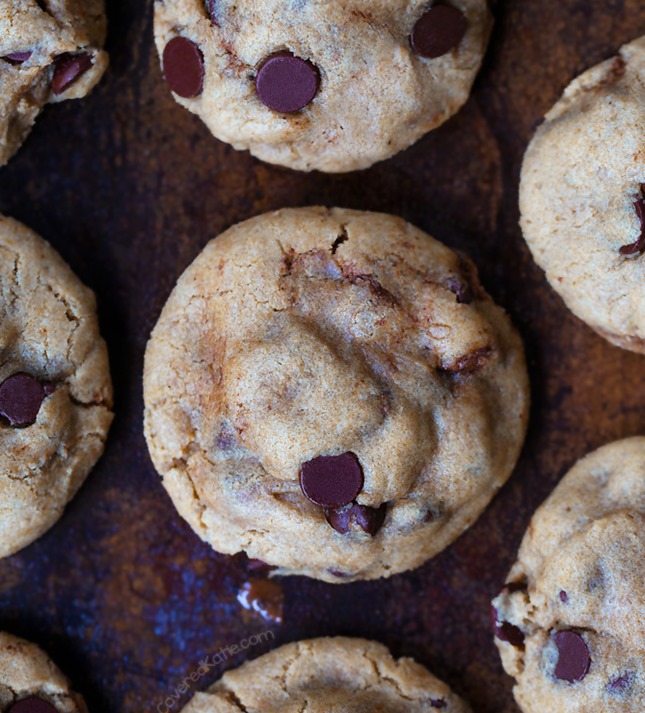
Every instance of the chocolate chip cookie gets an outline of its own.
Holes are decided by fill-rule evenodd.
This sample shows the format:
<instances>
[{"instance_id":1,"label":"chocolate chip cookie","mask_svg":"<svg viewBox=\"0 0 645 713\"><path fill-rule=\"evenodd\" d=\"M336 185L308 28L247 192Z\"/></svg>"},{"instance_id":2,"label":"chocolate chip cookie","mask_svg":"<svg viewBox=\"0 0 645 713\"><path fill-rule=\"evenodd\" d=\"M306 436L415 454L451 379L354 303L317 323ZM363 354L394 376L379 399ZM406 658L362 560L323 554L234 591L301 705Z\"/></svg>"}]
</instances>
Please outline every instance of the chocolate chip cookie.
<instances>
[{"instance_id":1,"label":"chocolate chip cookie","mask_svg":"<svg viewBox=\"0 0 645 713\"><path fill-rule=\"evenodd\" d=\"M102 452L111 420L111 388L106 347L99 333L93 293L82 284L51 246L18 222L0 216L0 557L11 555L35 540L56 522Z\"/></svg>"},{"instance_id":2,"label":"chocolate chip cookie","mask_svg":"<svg viewBox=\"0 0 645 713\"><path fill-rule=\"evenodd\" d=\"M525 713L556 711L563 713L642 713L645 700L645 437L620 441L599 449L579 462L535 514L504 589L494 602L496 640L506 671L516 678L515 697Z\"/></svg>"},{"instance_id":3,"label":"chocolate chip cookie","mask_svg":"<svg viewBox=\"0 0 645 713\"><path fill-rule=\"evenodd\" d=\"M609 341L623 348L645 353L645 131L645 37L623 47L618 55L578 77L566 90L562 98L549 113L528 149L523 166L520 195L523 233L537 262L545 270L548 280L573 312Z\"/></svg>"},{"instance_id":4,"label":"chocolate chip cookie","mask_svg":"<svg viewBox=\"0 0 645 713\"><path fill-rule=\"evenodd\" d=\"M482 290L473 264L399 218L339 209L305 208L268 214L238 225L211 242L178 282L151 337L145 363L145 431L152 459L181 515L218 551L229 554L242 551L279 568L279 574L296 573L334 582L384 577L418 566L447 546L472 524L513 470L525 433L528 403L527 377L522 345L506 314Z\"/></svg>"},{"instance_id":5,"label":"chocolate chip cookie","mask_svg":"<svg viewBox=\"0 0 645 713\"><path fill-rule=\"evenodd\" d=\"M102 0L3 0L0 4L0 166L5 164L20 147L45 104L86 96L99 81L108 64L107 55L101 49L105 38L106 26Z\"/></svg>"},{"instance_id":6,"label":"chocolate chip cookie","mask_svg":"<svg viewBox=\"0 0 645 713\"><path fill-rule=\"evenodd\" d=\"M87 713L87 709L80 695L71 690L69 682L41 649L30 643L6 633L0 632L0 713Z\"/></svg>"},{"instance_id":7,"label":"chocolate chip cookie","mask_svg":"<svg viewBox=\"0 0 645 713\"><path fill-rule=\"evenodd\" d=\"M225 674L221 680L205 693L197 693L182 713L235 713L241 711L269 713L345 713L428 713L439 709L447 713L469 713L470 708L445 685L420 665L408 658L394 660L385 646L364 639L338 638L316 639L289 644Z\"/></svg>"},{"instance_id":8,"label":"chocolate chip cookie","mask_svg":"<svg viewBox=\"0 0 645 713\"><path fill-rule=\"evenodd\" d=\"M365 168L402 150L455 114L468 98L490 35L491 19L486 0L456 0L429 3L425 0L339 0L295 3L291 0L165 0L155 3L155 36L165 78L179 103L200 116L215 136L241 150L247 149L262 160L306 171L344 172Z\"/></svg>"}]
</instances>

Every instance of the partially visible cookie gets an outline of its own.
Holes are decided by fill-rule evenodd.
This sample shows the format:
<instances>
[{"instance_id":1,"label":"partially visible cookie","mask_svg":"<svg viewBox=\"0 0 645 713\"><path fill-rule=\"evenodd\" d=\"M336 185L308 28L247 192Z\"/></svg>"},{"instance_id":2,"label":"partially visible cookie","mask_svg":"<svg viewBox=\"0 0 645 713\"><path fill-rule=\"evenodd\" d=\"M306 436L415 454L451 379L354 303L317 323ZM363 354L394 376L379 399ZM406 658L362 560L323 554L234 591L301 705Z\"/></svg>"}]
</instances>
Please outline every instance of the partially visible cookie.
<instances>
[{"instance_id":1,"label":"partially visible cookie","mask_svg":"<svg viewBox=\"0 0 645 713\"><path fill-rule=\"evenodd\" d=\"M87 709L80 695L71 690L70 683L66 678L39 647L6 633L0 632L0 713L87 713Z\"/></svg>"},{"instance_id":2,"label":"partially visible cookie","mask_svg":"<svg viewBox=\"0 0 645 713\"><path fill-rule=\"evenodd\" d=\"M6 163L20 147L45 104L86 96L99 81L108 64L107 54L102 50L106 32L106 22L102 0L3 0L0 4L0 166Z\"/></svg>"},{"instance_id":3,"label":"partially visible cookie","mask_svg":"<svg viewBox=\"0 0 645 713\"><path fill-rule=\"evenodd\" d=\"M496 640L506 671L516 678L515 696L524 713L555 711L562 713L642 713L645 705L645 437L622 440L600 449L578 462L535 514L503 591L494 602Z\"/></svg>"},{"instance_id":4,"label":"partially visible cookie","mask_svg":"<svg viewBox=\"0 0 645 713\"><path fill-rule=\"evenodd\" d=\"M0 216L0 557L11 555L35 540L56 522L101 454L112 418L112 396L106 346L100 336L93 293L82 284L51 246L17 221Z\"/></svg>"},{"instance_id":5,"label":"partially visible cookie","mask_svg":"<svg viewBox=\"0 0 645 713\"><path fill-rule=\"evenodd\" d=\"M645 354L645 38L641 38L622 48L618 56L588 71L573 81L562 98L549 113L530 145L524 160L520 191L521 223L525 238L538 264L545 270L548 280L573 312L609 341L624 348Z\"/></svg>"},{"instance_id":6,"label":"partially visible cookie","mask_svg":"<svg viewBox=\"0 0 645 713\"><path fill-rule=\"evenodd\" d=\"M366 640L337 637L316 639L289 644L225 674L221 680L205 693L197 693L182 713L302 713L412 713L429 713L439 710L449 713L469 713L470 708L443 683L410 658L393 659L386 646Z\"/></svg>"},{"instance_id":7,"label":"partially visible cookie","mask_svg":"<svg viewBox=\"0 0 645 713\"><path fill-rule=\"evenodd\" d=\"M432 2L425 0L329 0L325 2L294 2L290 0L164 0L155 2L155 37L165 77L177 101L201 118L216 137L265 161L307 171L343 172L365 168L402 150L455 114L466 101L484 54L492 25L487 0L456 0Z\"/></svg>"},{"instance_id":8,"label":"partially visible cookie","mask_svg":"<svg viewBox=\"0 0 645 713\"><path fill-rule=\"evenodd\" d=\"M279 574L303 574L335 583L384 577L419 566L454 541L476 519L511 473L524 439L528 413L528 384L522 344L507 316L482 289L472 262L397 217L341 209L305 208L267 214L235 226L211 242L180 279L152 334L145 362L145 432L152 459L181 515L217 550L230 555L242 551L279 568Z\"/></svg>"}]
</instances>

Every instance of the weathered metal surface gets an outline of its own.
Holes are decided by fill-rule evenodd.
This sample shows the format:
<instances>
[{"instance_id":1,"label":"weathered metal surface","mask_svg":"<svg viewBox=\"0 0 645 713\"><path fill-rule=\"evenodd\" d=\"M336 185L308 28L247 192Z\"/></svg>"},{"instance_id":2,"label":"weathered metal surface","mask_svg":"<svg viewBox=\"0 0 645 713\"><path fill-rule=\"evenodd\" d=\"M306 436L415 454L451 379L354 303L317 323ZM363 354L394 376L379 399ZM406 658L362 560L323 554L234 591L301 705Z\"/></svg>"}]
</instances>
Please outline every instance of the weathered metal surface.
<instances>
[{"instance_id":1,"label":"weathered metal surface","mask_svg":"<svg viewBox=\"0 0 645 713\"><path fill-rule=\"evenodd\" d=\"M228 668L283 642L325 634L361 635L386 642L396 654L412 655L446 679L482 713L510 713L516 709L489 632L488 602L504 579L532 512L577 458L609 440L645 432L645 374L643 358L609 346L569 314L533 262L518 230L517 185L522 152L536 125L567 84L581 70L611 55L621 44L645 32L645 7L641 0L508 0L497 3L493 43L471 101L457 117L403 154L364 173L344 176L302 175L263 164L213 139L200 121L175 104L162 81L152 43L150 2L109 0L111 72L90 99L48 108L25 147L0 174L0 210L25 221L53 243L98 295L103 329L110 346L117 399L117 416L105 456L58 526L28 550L0 563L0 627L43 644L86 696L93 713L154 711L209 654L218 654L190 690L204 687ZM534 400L529 438L516 474L477 524L447 551L421 569L383 582L336 586L294 577L285 581L284 623L270 627L247 614L236 599L247 572L243 561L212 554L177 516L148 459L142 433L142 361L146 339L175 281L208 240L233 223L271 209L316 203L398 213L448 244L472 254L492 295L507 307L524 336L529 354ZM221 651L269 629L273 638L233 655Z\"/></svg>"}]
</instances>

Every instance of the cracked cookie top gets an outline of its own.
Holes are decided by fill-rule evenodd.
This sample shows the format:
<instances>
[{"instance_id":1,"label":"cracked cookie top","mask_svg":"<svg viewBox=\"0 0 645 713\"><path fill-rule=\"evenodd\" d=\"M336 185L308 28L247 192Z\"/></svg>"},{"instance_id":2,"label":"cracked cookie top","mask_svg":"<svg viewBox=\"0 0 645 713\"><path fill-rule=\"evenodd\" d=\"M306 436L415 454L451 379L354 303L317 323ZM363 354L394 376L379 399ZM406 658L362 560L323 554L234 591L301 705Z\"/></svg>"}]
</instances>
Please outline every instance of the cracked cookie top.
<instances>
[{"instance_id":1,"label":"cracked cookie top","mask_svg":"<svg viewBox=\"0 0 645 713\"><path fill-rule=\"evenodd\" d=\"M309 713L430 713L435 710L447 713L470 713L470 708L445 685L420 665L408 658L394 659L385 646L366 640L337 637L316 639L289 644L229 672L207 692L197 694L181 713L299 713L305 710Z\"/></svg>"},{"instance_id":2,"label":"cracked cookie top","mask_svg":"<svg viewBox=\"0 0 645 713\"><path fill-rule=\"evenodd\" d=\"M87 709L80 695L71 690L69 682L41 649L34 645L4 632L0 632L0 713L87 713Z\"/></svg>"},{"instance_id":3,"label":"cracked cookie top","mask_svg":"<svg viewBox=\"0 0 645 713\"><path fill-rule=\"evenodd\" d=\"M281 573L299 573L333 582L378 578L416 567L451 543L477 517L512 471L524 437L527 417L527 379L522 346L505 313L483 292L472 263L397 217L337 209L305 208L268 214L236 226L211 242L179 281L156 326L147 351L145 371L145 431L152 458L175 505L199 535L222 553L244 552L279 568Z\"/></svg>"},{"instance_id":4,"label":"cracked cookie top","mask_svg":"<svg viewBox=\"0 0 645 713\"><path fill-rule=\"evenodd\" d=\"M99 81L108 64L107 55L101 49L105 38L106 26L102 0L3 0L0 4L0 166L5 164L16 152L28 134L43 106L47 103L85 97Z\"/></svg>"},{"instance_id":5,"label":"cracked cookie top","mask_svg":"<svg viewBox=\"0 0 645 713\"><path fill-rule=\"evenodd\" d=\"M425 0L342 0L298 2L287 0L165 0L155 2L155 37L164 76L179 103L200 116L215 136L241 150L247 149L262 160L307 171L343 172L365 168L402 150L457 112L467 99L484 54L492 23L486 0L453 0L429 3Z\"/></svg>"},{"instance_id":6,"label":"cracked cookie top","mask_svg":"<svg viewBox=\"0 0 645 713\"><path fill-rule=\"evenodd\" d=\"M576 315L617 346L645 354L645 37L623 47L617 56L586 72L572 82L537 132L525 156L520 187L521 223L524 235L537 263L543 268L550 283Z\"/></svg>"},{"instance_id":7,"label":"cracked cookie top","mask_svg":"<svg viewBox=\"0 0 645 713\"><path fill-rule=\"evenodd\" d=\"M0 216L0 557L8 556L34 541L55 523L101 454L112 417L111 406L112 399L106 347L100 336L93 293L82 284L51 246L18 222Z\"/></svg>"},{"instance_id":8,"label":"cracked cookie top","mask_svg":"<svg viewBox=\"0 0 645 713\"><path fill-rule=\"evenodd\" d=\"M496 640L506 671L516 678L515 696L525 713L551 711L597 713L642 713L645 694L645 589L643 567L645 560L645 437L611 443L581 460L566 476L534 516L504 589L494 602Z\"/></svg>"}]
</instances>

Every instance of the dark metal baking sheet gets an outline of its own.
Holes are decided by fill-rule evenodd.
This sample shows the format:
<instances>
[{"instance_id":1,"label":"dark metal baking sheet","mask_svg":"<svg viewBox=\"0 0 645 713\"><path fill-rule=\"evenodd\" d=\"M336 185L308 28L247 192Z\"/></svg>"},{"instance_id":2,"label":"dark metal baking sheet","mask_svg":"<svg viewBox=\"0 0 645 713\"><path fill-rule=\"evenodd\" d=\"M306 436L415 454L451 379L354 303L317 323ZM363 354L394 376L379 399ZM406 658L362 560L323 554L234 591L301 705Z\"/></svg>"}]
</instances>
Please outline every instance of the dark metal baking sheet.
<instances>
[{"instance_id":1,"label":"dark metal baking sheet","mask_svg":"<svg viewBox=\"0 0 645 713\"><path fill-rule=\"evenodd\" d=\"M305 176L263 164L211 138L202 123L175 103L161 78L151 33L151 4L142 0L109 0L111 71L90 99L47 108L25 147L0 174L0 210L25 221L53 243L98 296L103 329L110 347L117 402L117 416L105 456L56 528L21 554L0 562L0 627L41 643L84 693L93 713L154 711L209 656L268 630L263 642L218 659L190 689L204 688L225 670L282 642L319 635L346 634L370 637L388 644L394 653L414 656L465 695L479 713L510 713L516 709L489 632L489 600L503 581L532 512L579 456L612 439L645 432L645 371L643 358L609 346L566 310L533 262L518 230L517 182L524 147L541 118L575 74L612 54L621 44L645 33L645 7L641 0L511 0L496 3L497 21L489 53L470 102L457 117L404 153L361 174ZM529 356L534 398L529 436L518 470L479 522L452 547L421 569L381 582L336 586L299 578L286 579L284 624L271 626L245 614L235 598L247 571L242 561L212 554L177 516L149 462L142 434L142 361L146 339L176 279L209 239L233 223L272 209L318 203L398 213L448 244L468 252L479 265L485 286L509 311L524 336Z\"/></svg>"}]
</instances>

